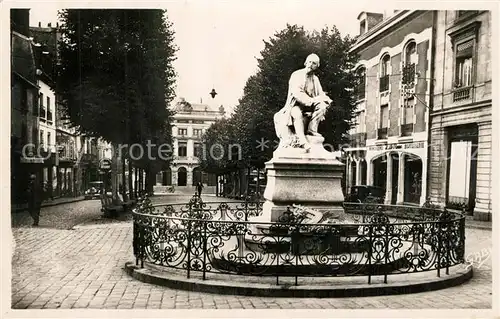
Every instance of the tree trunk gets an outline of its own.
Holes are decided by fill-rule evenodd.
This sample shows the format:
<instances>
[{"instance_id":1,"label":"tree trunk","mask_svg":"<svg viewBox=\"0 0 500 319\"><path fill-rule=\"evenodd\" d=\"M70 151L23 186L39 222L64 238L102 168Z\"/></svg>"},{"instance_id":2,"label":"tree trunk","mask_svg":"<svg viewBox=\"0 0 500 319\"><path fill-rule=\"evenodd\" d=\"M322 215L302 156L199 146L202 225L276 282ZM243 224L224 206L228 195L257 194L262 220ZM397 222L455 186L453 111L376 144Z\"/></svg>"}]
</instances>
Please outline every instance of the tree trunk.
<instances>
[{"instance_id":1,"label":"tree trunk","mask_svg":"<svg viewBox=\"0 0 500 319\"><path fill-rule=\"evenodd\" d=\"M127 201L128 199L127 191L126 174L126 162L125 157L123 154L121 159L122 161L122 182L121 181L122 187L122 194L124 201Z\"/></svg>"},{"instance_id":2,"label":"tree trunk","mask_svg":"<svg viewBox=\"0 0 500 319\"><path fill-rule=\"evenodd\" d=\"M134 169L135 172L134 177L135 182L134 180L134 189L136 199L138 196L139 198L138 180L139 176L138 175L138 169L136 166Z\"/></svg>"},{"instance_id":3,"label":"tree trunk","mask_svg":"<svg viewBox=\"0 0 500 319\"><path fill-rule=\"evenodd\" d=\"M130 198L136 198L134 191L133 184L133 170L132 163L129 158L128 163L128 185Z\"/></svg>"},{"instance_id":4,"label":"tree trunk","mask_svg":"<svg viewBox=\"0 0 500 319\"><path fill-rule=\"evenodd\" d=\"M256 194L258 199L260 199L260 168L257 168L257 173L256 190Z\"/></svg>"},{"instance_id":5,"label":"tree trunk","mask_svg":"<svg viewBox=\"0 0 500 319\"><path fill-rule=\"evenodd\" d=\"M219 190L218 191L219 187L218 176L216 173L215 177L216 175L216 186L215 184L216 188L216 196L219 196L218 192Z\"/></svg>"},{"instance_id":6,"label":"tree trunk","mask_svg":"<svg viewBox=\"0 0 500 319\"><path fill-rule=\"evenodd\" d=\"M149 164L146 169L146 176L145 185L145 189L148 194L152 195L154 191L154 187L156 180L156 175L151 166Z\"/></svg>"},{"instance_id":7,"label":"tree trunk","mask_svg":"<svg viewBox=\"0 0 500 319\"><path fill-rule=\"evenodd\" d=\"M139 190L141 195L143 195L144 187L144 171L141 167L139 170Z\"/></svg>"},{"instance_id":8,"label":"tree trunk","mask_svg":"<svg viewBox=\"0 0 500 319\"><path fill-rule=\"evenodd\" d=\"M112 199L114 203L117 203L118 199L118 165L119 167L118 162L117 154L118 148L116 143L111 143L112 152L111 165L111 183Z\"/></svg>"},{"instance_id":9,"label":"tree trunk","mask_svg":"<svg viewBox=\"0 0 500 319\"><path fill-rule=\"evenodd\" d=\"M246 194L247 196L251 195L249 194L250 188L251 173L251 169L250 165L247 169L246 184Z\"/></svg>"}]
</instances>

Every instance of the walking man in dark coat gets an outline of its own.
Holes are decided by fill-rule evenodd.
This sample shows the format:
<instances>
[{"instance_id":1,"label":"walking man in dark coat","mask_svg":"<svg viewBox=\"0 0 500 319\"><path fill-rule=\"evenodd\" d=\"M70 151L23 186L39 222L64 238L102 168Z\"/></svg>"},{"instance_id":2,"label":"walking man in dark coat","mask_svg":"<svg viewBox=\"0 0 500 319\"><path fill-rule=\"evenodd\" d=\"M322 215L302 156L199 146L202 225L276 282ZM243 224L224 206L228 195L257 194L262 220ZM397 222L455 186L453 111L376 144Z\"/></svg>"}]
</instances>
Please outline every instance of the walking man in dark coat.
<instances>
[{"instance_id":1,"label":"walking man in dark coat","mask_svg":"<svg viewBox=\"0 0 500 319\"><path fill-rule=\"evenodd\" d=\"M201 194L202 192L203 186L201 182L198 182L197 187L197 192L199 197L201 198Z\"/></svg>"},{"instance_id":2,"label":"walking man in dark coat","mask_svg":"<svg viewBox=\"0 0 500 319\"><path fill-rule=\"evenodd\" d=\"M37 179L35 174L31 174L28 184L28 209L30 214L34 221L32 226L39 226L39 221L41 206L43 199L43 189L41 185Z\"/></svg>"}]
</instances>

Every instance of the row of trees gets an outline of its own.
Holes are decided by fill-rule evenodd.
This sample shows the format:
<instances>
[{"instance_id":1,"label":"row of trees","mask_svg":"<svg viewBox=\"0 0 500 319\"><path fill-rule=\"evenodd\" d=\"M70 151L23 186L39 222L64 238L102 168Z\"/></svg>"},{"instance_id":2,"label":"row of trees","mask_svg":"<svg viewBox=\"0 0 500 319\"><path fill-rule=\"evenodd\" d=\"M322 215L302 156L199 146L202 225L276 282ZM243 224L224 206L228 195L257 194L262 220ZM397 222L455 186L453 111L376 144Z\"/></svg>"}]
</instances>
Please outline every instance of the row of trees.
<instances>
[{"instance_id":1,"label":"row of trees","mask_svg":"<svg viewBox=\"0 0 500 319\"><path fill-rule=\"evenodd\" d=\"M266 161L270 160L278 142L273 123L273 115L284 106L287 96L289 78L293 71L303 67L306 57L311 53L317 53L321 60L317 73L325 91L334 101L319 129L325 138L325 143L332 145L339 145L346 142L346 133L350 128L355 106L354 99L354 89L358 79L351 70L357 62L357 56L348 51L355 41L349 37L342 37L335 26L331 28L326 27L320 31L308 32L302 27L295 25L288 25L285 29L277 33L267 41L264 41L265 46L258 61L258 71L247 80L242 97L231 118L219 120L208 129L203 141L207 149L211 149L214 145L222 145L214 149L214 156L206 156L201 165L204 170L216 174L223 174L247 167L263 168ZM241 158L234 151L232 158L228 156L231 145L240 145L242 152ZM219 156L216 151L224 150L226 156Z\"/></svg>"},{"instance_id":2,"label":"row of trees","mask_svg":"<svg viewBox=\"0 0 500 319\"><path fill-rule=\"evenodd\" d=\"M156 172L169 166L168 162L143 156L138 160L139 154L132 154L136 160L131 158L129 148L122 145L140 144L146 149L147 143L158 145L172 142L171 129L171 113L167 107L174 97L175 72L172 65L177 49L174 43L174 33L166 16L166 10L111 9L99 10L70 9L58 12L62 22L56 82L56 90L65 115L78 131L86 136L99 137L112 144L114 152L112 166L112 181L113 197L116 198L118 188L116 174L120 166L125 177L125 159L129 164L128 189L133 190L132 166L146 172L145 189L152 191ZM121 164L116 158L121 147ZM156 149L152 147L152 152L158 154ZM139 152L139 147L133 149Z\"/></svg>"}]
</instances>

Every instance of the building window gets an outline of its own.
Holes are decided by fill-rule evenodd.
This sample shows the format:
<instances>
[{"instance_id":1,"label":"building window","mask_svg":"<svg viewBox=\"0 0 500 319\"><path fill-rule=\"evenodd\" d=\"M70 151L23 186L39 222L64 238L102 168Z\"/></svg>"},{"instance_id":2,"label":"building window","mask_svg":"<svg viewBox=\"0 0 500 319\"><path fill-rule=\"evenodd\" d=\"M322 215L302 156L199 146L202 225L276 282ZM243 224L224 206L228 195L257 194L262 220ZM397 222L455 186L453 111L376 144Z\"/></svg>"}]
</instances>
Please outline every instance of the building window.
<instances>
[{"instance_id":1,"label":"building window","mask_svg":"<svg viewBox=\"0 0 500 319\"><path fill-rule=\"evenodd\" d=\"M187 143L185 142L179 142L178 147L178 156L181 157L186 157L187 155Z\"/></svg>"},{"instance_id":2,"label":"building window","mask_svg":"<svg viewBox=\"0 0 500 319\"><path fill-rule=\"evenodd\" d=\"M413 84L415 79L416 65L418 61L418 57L416 49L416 45L415 41L410 41L406 46L404 51L404 55L403 76L402 75L403 84Z\"/></svg>"},{"instance_id":3,"label":"building window","mask_svg":"<svg viewBox=\"0 0 500 319\"><path fill-rule=\"evenodd\" d=\"M365 67L359 67L356 71L356 78L357 82L356 87L356 96L358 100L360 100L365 99L366 75L366 71Z\"/></svg>"},{"instance_id":4,"label":"building window","mask_svg":"<svg viewBox=\"0 0 500 319\"><path fill-rule=\"evenodd\" d=\"M192 120L193 124L204 124L204 121L202 120L193 120L193 122Z\"/></svg>"},{"instance_id":5,"label":"building window","mask_svg":"<svg viewBox=\"0 0 500 319\"><path fill-rule=\"evenodd\" d=\"M52 121L53 120L52 115L51 106L51 102L50 97L47 97L46 102L47 100L47 107L46 105L47 114L46 116L48 121Z\"/></svg>"},{"instance_id":6,"label":"building window","mask_svg":"<svg viewBox=\"0 0 500 319\"><path fill-rule=\"evenodd\" d=\"M378 131L378 139L387 139L388 130L389 118L389 109L387 104L380 106L380 123Z\"/></svg>"},{"instance_id":7,"label":"building window","mask_svg":"<svg viewBox=\"0 0 500 319\"><path fill-rule=\"evenodd\" d=\"M390 61L390 57L387 53L382 59L380 65L380 92L388 91L389 87L389 79Z\"/></svg>"},{"instance_id":8,"label":"building window","mask_svg":"<svg viewBox=\"0 0 500 319\"><path fill-rule=\"evenodd\" d=\"M365 132L365 111L361 111L357 114L356 119L356 133L361 133Z\"/></svg>"},{"instance_id":9,"label":"building window","mask_svg":"<svg viewBox=\"0 0 500 319\"><path fill-rule=\"evenodd\" d=\"M196 157L201 157L202 153L202 150L201 143L194 143L193 155Z\"/></svg>"},{"instance_id":10,"label":"building window","mask_svg":"<svg viewBox=\"0 0 500 319\"><path fill-rule=\"evenodd\" d=\"M42 150L46 149L45 148L44 139L44 132L41 128L40 130L40 145Z\"/></svg>"},{"instance_id":11,"label":"building window","mask_svg":"<svg viewBox=\"0 0 500 319\"><path fill-rule=\"evenodd\" d=\"M465 19L469 16L470 18L473 15L478 13L478 10L459 10L457 13L456 20L460 20Z\"/></svg>"},{"instance_id":12,"label":"building window","mask_svg":"<svg viewBox=\"0 0 500 319\"><path fill-rule=\"evenodd\" d=\"M360 23L360 35L364 34L366 31L366 20L362 20Z\"/></svg>"},{"instance_id":13,"label":"building window","mask_svg":"<svg viewBox=\"0 0 500 319\"><path fill-rule=\"evenodd\" d=\"M178 120L175 122L180 123L189 123L189 120Z\"/></svg>"},{"instance_id":14,"label":"building window","mask_svg":"<svg viewBox=\"0 0 500 319\"><path fill-rule=\"evenodd\" d=\"M472 77L473 75L474 39L461 43L456 46L456 51L455 84L456 88L464 87L472 85L473 81Z\"/></svg>"},{"instance_id":15,"label":"building window","mask_svg":"<svg viewBox=\"0 0 500 319\"><path fill-rule=\"evenodd\" d=\"M51 148L51 132L47 132L47 145L50 150Z\"/></svg>"},{"instance_id":16,"label":"building window","mask_svg":"<svg viewBox=\"0 0 500 319\"><path fill-rule=\"evenodd\" d=\"M193 135L197 137L200 137L202 134L202 129L193 129Z\"/></svg>"},{"instance_id":17,"label":"building window","mask_svg":"<svg viewBox=\"0 0 500 319\"><path fill-rule=\"evenodd\" d=\"M187 134L187 129L185 128L178 128L178 135L181 136L186 136Z\"/></svg>"},{"instance_id":18,"label":"building window","mask_svg":"<svg viewBox=\"0 0 500 319\"><path fill-rule=\"evenodd\" d=\"M39 107L40 111L39 113L40 117L45 117L44 114L45 114L44 107L44 97L43 93L39 93Z\"/></svg>"}]
</instances>

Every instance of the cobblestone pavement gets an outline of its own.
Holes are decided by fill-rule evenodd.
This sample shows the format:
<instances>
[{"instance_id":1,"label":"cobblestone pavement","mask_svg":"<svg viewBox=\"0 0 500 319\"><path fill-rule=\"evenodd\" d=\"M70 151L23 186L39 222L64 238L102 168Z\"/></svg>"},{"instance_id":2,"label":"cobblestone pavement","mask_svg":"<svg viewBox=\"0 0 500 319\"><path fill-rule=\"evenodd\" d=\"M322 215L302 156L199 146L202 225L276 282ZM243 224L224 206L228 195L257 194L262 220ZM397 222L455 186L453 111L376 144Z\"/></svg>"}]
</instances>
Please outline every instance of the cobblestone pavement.
<instances>
[{"instance_id":1,"label":"cobblestone pavement","mask_svg":"<svg viewBox=\"0 0 500 319\"><path fill-rule=\"evenodd\" d=\"M133 216L129 213L113 218L103 218L102 216L100 200L84 200L78 202L56 205L58 206L44 207L41 209L40 222L40 228L70 229L76 225L85 224L102 224L131 221ZM184 203L188 202L191 197L190 195L160 195L151 197L152 204L170 203L168 204ZM11 225L13 228L24 227L31 227L33 221L27 211L11 213ZM227 201L227 199L208 195L210 196L203 196L203 201L208 202Z\"/></svg>"},{"instance_id":2,"label":"cobblestone pavement","mask_svg":"<svg viewBox=\"0 0 500 319\"><path fill-rule=\"evenodd\" d=\"M87 225L70 230L60 227L48 228L49 220L42 217L42 228L18 227L13 229L15 244L12 261L12 309L51 309L64 308L116 309L147 308L178 309L197 308L226 309L281 308L285 309L334 308L346 309L379 308L415 309L420 308L474 308L489 309L492 305L492 266L491 257L475 263L474 278L464 285L431 292L394 296L351 298L286 298L231 296L173 290L135 280L128 276L123 269L125 262L134 260L132 252L132 228L130 222L125 222L100 225ZM467 229L466 249L468 255L492 250L492 232L487 230ZM82 208L71 213L93 215ZM95 203L85 202L91 206Z\"/></svg>"}]
</instances>

